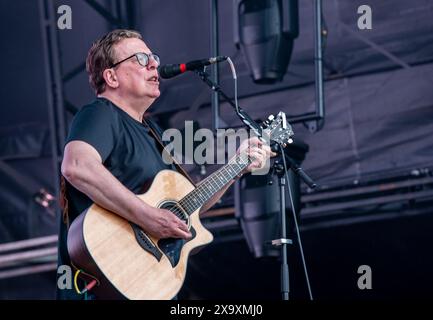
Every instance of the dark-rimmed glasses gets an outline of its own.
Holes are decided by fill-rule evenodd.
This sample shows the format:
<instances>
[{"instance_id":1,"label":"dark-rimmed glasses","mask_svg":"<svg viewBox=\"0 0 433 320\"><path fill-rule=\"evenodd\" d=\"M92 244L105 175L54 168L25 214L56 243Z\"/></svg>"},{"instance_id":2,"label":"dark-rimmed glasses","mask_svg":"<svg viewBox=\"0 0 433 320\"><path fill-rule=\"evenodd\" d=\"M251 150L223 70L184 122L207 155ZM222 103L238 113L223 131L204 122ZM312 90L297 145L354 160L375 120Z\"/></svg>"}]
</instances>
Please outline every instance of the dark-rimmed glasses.
<instances>
[{"instance_id":1,"label":"dark-rimmed glasses","mask_svg":"<svg viewBox=\"0 0 433 320\"><path fill-rule=\"evenodd\" d=\"M159 56L153 53L149 54L143 52L139 52L132 55L110 66L110 68L113 68L117 66L121 63L135 56L138 62L141 66L145 67L149 64L150 58L154 59L157 63L158 67L160 64L160 60Z\"/></svg>"}]
</instances>

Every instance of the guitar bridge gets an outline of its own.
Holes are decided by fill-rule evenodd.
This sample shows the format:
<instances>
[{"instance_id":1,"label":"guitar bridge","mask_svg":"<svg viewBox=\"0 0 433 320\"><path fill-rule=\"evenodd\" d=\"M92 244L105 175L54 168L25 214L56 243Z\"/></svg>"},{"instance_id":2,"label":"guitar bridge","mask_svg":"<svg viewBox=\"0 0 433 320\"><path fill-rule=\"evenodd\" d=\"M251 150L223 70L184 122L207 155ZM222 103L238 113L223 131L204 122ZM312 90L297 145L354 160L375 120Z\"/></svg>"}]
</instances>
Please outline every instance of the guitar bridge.
<instances>
[{"instance_id":1,"label":"guitar bridge","mask_svg":"<svg viewBox=\"0 0 433 320\"><path fill-rule=\"evenodd\" d=\"M154 256L158 261L158 262L162 259L162 254L157 247L153 242L139 226L131 222L130 223L130 224L134 232L137 241L142 248L146 251Z\"/></svg>"}]
</instances>

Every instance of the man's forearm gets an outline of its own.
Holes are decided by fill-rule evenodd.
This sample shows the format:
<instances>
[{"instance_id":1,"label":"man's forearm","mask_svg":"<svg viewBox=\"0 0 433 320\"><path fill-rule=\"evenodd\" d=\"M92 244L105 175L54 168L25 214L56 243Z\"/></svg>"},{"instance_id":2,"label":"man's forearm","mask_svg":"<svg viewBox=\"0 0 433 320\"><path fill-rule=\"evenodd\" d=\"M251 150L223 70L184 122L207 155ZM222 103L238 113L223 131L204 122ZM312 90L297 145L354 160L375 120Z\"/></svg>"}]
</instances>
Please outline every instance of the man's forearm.
<instances>
[{"instance_id":1,"label":"man's forearm","mask_svg":"<svg viewBox=\"0 0 433 320\"><path fill-rule=\"evenodd\" d=\"M138 215L146 211L146 206L152 208L142 201L133 193L120 183L102 164L96 163L87 163L80 166L78 173L73 174L68 176L66 173L65 177L74 187L88 196L93 201L97 204L123 217L140 225Z\"/></svg>"}]
</instances>

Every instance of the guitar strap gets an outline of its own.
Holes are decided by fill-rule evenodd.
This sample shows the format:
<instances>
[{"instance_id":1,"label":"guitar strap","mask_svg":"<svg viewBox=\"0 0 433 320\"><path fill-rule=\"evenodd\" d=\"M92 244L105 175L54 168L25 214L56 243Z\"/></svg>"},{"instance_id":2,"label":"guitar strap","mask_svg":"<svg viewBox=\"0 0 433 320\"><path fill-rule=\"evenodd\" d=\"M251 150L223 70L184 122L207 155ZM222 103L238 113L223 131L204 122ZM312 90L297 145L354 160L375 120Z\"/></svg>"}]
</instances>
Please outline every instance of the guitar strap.
<instances>
[{"instance_id":1,"label":"guitar strap","mask_svg":"<svg viewBox=\"0 0 433 320\"><path fill-rule=\"evenodd\" d=\"M180 173L183 175L196 187L196 185L192 179L188 174L180 165L172 155L166 150L165 146L160 137L160 134L156 133L159 132L159 131L150 119L147 120L143 118L143 124L144 124L148 127L150 132L160 146L161 150L161 152L167 154L173 162L173 163Z\"/></svg>"}]
</instances>

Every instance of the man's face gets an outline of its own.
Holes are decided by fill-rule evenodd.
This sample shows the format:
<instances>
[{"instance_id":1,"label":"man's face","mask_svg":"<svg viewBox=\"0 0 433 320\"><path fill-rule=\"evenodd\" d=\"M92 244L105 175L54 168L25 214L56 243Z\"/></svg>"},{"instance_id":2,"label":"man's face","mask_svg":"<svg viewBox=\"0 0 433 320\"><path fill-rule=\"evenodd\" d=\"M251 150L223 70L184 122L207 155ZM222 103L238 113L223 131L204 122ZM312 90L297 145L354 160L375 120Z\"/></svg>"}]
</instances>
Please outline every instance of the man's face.
<instances>
[{"instance_id":1,"label":"man's face","mask_svg":"<svg viewBox=\"0 0 433 320\"><path fill-rule=\"evenodd\" d=\"M151 56L146 67L139 64L136 57L131 57L131 58L121 63L117 66L115 68L119 84L118 88L122 96L131 97L135 99L147 98L154 100L160 96L157 67L159 67L157 63ZM135 38L128 38L122 40L114 46L116 58L115 62L120 61L136 53L142 52L150 54L150 50L142 40Z\"/></svg>"}]
</instances>

